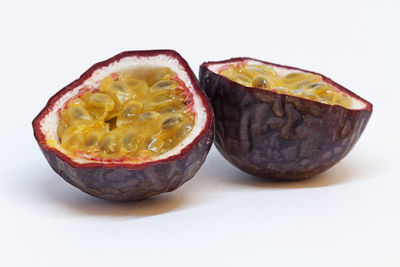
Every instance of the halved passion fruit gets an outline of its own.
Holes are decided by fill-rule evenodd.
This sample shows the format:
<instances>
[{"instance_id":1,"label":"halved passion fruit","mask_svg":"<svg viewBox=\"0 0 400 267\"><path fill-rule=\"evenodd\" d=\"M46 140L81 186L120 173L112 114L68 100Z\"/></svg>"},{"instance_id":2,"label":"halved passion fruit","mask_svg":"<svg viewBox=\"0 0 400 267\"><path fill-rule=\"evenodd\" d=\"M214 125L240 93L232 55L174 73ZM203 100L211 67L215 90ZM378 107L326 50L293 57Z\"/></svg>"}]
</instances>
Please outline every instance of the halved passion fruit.
<instances>
[{"instance_id":1,"label":"halved passion fruit","mask_svg":"<svg viewBox=\"0 0 400 267\"><path fill-rule=\"evenodd\" d=\"M214 109L216 128L216 146L225 158L242 171L261 177L289 180L304 179L327 170L345 156L355 144L363 131L372 113L372 104L324 76L320 74L291 67L274 64L250 58L235 58L223 61L203 63L200 68L200 84L211 100Z\"/></svg>"},{"instance_id":2,"label":"halved passion fruit","mask_svg":"<svg viewBox=\"0 0 400 267\"><path fill-rule=\"evenodd\" d=\"M197 80L187 63L177 52L168 50L156 51L130 51L121 53L105 61L95 64L78 79L64 88L52 97L46 106L33 121L34 135L51 167L69 183L96 197L113 200L130 200L141 199L156 194L174 190L194 176L204 161L213 141L213 113L206 96L200 88Z\"/></svg>"}]
</instances>

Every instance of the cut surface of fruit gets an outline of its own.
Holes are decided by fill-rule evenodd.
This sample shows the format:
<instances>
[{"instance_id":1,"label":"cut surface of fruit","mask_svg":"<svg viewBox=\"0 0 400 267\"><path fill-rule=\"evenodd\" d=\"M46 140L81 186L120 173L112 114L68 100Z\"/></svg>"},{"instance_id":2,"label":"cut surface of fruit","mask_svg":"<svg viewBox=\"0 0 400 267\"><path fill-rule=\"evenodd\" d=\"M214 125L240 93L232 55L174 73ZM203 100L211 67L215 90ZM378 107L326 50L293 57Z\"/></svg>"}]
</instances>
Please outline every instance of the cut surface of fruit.
<instances>
[{"instance_id":1,"label":"cut surface of fruit","mask_svg":"<svg viewBox=\"0 0 400 267\"><path fill-rule=\"evenodd\" d=\"M120 54L107 61L96 64L79 79L66 87L51 98L47 106L34 121L35 135L39 142L59 153L60 157L67 157L72 164L95 166L100 162L114 166L121 166L125 164L131 168L144 164L161 160L178 155L197 138L206 129L210 128L209 111L204 105L205 100L201 98L194 85L197 81L192 77L188 75L186 69L182 67L183 60L175 58L175 52L167 51L165 55L158 52L134 51Z\"/></svg>"},{"instance_id":2,"label":"cut surface of fruit","mask_svg":"<svg viewBox=\"0 0 400 267\"><path fill-rule=\"evenodd\" d=\"M214 134L214 114L206 95L199 85L197 78L184 58L174 50L145 50L143 51L125 51L106 60L95 64L74 81L63 88L50 98L45 106L32 122L35 137L41 150L52 169L67 182L85 192L99 198L118 201L139 200L154 195L175 190L194 176L204 162L213 142Z\"/></svg>"},{"instance_id":3,"label":"cut surface of fruit","mask_svg":"<svg viewBox=\"0 0 400 267\"><path fill-rule=\"evenodd\" d=\"M241 57L221 61L205 62L200 66L199 81L213 105L215 116L215 146L228 161L243 171L260 177L287 180L305 179L327 170L348 154L363 132L372 113L372 104L329 78L322 74L293 67L276 64L256 59Z\"/></svg>"},{"instance_id":4,"label":"cut surface of fruit","mask_svg":"<svg viewBox=\"0 0 400 267\"><path fill-rule=\"evenodd\" d=\"M226 64L218 68L217 72L221 75L233 81L245 86L258 88L268 90L279 93L307 99L330 105L339 105L348 108L358 108L363 104L344 92L342 92L332 85L324 81L320 75L308 72L304 72L299 70L290 70L281 68L277 66L262 64L258 62L242 61L244 62Z\"/></svg>"},{"instance_id":5,"label":"cut surface of fruit","mask_svg":"<svg viewBox=\"0 0 400 267\"><path fill-rule=\"evenodd\" d=\"M100 158L104 160L129 160L162 154L173 148L187 136L193 128L195 116L191 109L193 103L192 96L184 84L170 68L161 68L157 70L148 71L146 76L141 79L137 79L127 74L114 73L102 80L98 89L85 92L80 96L67 103L60 113L61 118L57 131L62 147L70 152L89 159Z\"/></svg>"}]
</instances>

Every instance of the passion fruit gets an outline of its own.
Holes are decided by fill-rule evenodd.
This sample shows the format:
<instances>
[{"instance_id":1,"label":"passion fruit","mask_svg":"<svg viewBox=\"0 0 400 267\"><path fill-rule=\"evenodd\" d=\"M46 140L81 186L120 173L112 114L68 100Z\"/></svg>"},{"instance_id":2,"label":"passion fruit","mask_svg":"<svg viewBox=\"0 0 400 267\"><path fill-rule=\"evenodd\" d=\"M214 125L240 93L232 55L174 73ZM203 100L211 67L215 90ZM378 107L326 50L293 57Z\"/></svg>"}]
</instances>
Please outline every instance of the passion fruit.
<instances>
[{"instance_id":1,"label":"passion fruit","mask_svg":"<svg viewBox=\"0 0 400 267\"><path fill-rule=\"evenodd\" d=\"M127 51L94 65L77 79L54 95L33 121L34 135L52 169L68 182L87 193L100 198L112 200L137 200L153 195L174 190L194 176L204 161L213 141L213 112L205 94L200 88L196 78L186 61L177 52L170 50L154 50L152 51Z\"/></svg>"},{"instance_id":2,"label":"passion fruit","mask_svg":"<svg viewBox=\"0 0 400 267\"><path fill-rule=\"evenodd\" d=\"M244 172L260 177L287 180L292 180L308 178L324 171L331 167L346 155L353 147L364 130L372 112L372 104L323 75L313 72L250 58L233 58L229 60L203 63L200 67L200 84L211 100L214 109L216 133L215 142L217 148L226 159Z\"/></svg>"}]
</instances>

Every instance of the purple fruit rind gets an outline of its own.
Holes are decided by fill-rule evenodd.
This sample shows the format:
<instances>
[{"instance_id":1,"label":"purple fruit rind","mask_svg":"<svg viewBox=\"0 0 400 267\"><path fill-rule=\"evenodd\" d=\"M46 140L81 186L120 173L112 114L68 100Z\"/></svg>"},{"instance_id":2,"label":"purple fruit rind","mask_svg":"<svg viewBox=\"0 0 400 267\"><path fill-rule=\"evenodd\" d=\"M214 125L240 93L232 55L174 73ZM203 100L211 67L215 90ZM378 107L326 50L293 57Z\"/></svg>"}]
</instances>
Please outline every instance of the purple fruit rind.
<instances>
[{"instance_id":1,"label":"purple fruit rind","mask_svg":"<svg viewBox=\"0 0 400 267\"><path fill-rule=\"evenodd\" d=\"M179 187L194 176L205 160L208 153L213 142L213 132L212 129L206 134L204 134L185 156L179 159L169 162L158 162L141 170L129 169L125 167L111 168L98 167L92 168L77 168L72 166L52 151L42 149L45 156L52 169L66 181L72 185L89 194L99 198L116 201L140 200L153 195L173 191Z\"/></svg>"},{"instance_id":2,"label":"purple fruit rind","mask_svg":"<svg viewBox=\"0 0 400 267\"><path fill-rule=\"evenodd\" d=\"M58 99L80 85L94 73L98 69L125 58L123 57L137 56L142 58L160 55L166 55L175 58L187 73L193 87L206 111L207 115L205 126L193 142L194 143L206 132L210 130L213 126L213 122L214 114L206 95L200 87L197 79L189 65L180 54L173 50L144 50L142 51L128 51L122 52L104 61L95 64L86 71L80 77L63 88L50 98L46 105L35 118L32 122L35 137L41 149L53 151L63 160L69 162L70 165L77 168L87 168L104 167L103 162L78 163L69 156L54 148L47 145L45 135L41 129L41 123L47 114L53 111L54 106ZM113 168L124 167L131 169L142 169L155 163L153 162L147 162L139 164L126 164L123 162L116 162L114 163L110 163L106 166ZM167 158L160 159L159 161L168 162L181 158L184 155L192 148L188 145L178 154L173 155Z\"/></svg>"},{"instance_id":3,"label":"purple fruit rind","mask_svg":"<svg viewBox=\"0 0 400 267\"><path fill-rule=\"evenodd\" d=\"M348 154L364 130L372 112L372 105L359 97L356 98L366 103L366 108L361 110L349 109L336 105L329 105L293 96L285 95L266 90L246 87L230 80L210 70L207 65L220 62L212 63L203 63L200 68L200 84L207 94L213 106L215 117L215 144L217 148L226 159L235 166L245 172L259 177L289 180L305 179L327 170ZM341 90L351 92L341 86Z\"/></svg>"},{"instance_id":4,"label":"purple fruit rind","mask_svg":"<svg viewBox=\"0 0 400 267\"><path fill-rule=\"evenodd\" d=\"M77 79L59 91L49 99L48 103L35 118L32 123L35 138L46 159L53 170L69 183L83 191L98 198L118 201L139 200L157 194L174 190L193 177L203 163L213 143L214 131L214 114L206 95L200 87L197 79L187 63L175 50L150 50L148 51L126 51L94 65L90 68ZM45 135L41 128L41 122L49 112L54 112L54 105L58 99L73 89L80 85L98 69L102 67L130 56L147 57L161 55L161 54L175 58L186 72L194 89L207 113L204 127L193 141L176 154L159 160L136 164L121 162L105 163L101 161L93 163L79 163L69 156L64 154L59 150L47 144Z\"/></svg>"}]
</instances>

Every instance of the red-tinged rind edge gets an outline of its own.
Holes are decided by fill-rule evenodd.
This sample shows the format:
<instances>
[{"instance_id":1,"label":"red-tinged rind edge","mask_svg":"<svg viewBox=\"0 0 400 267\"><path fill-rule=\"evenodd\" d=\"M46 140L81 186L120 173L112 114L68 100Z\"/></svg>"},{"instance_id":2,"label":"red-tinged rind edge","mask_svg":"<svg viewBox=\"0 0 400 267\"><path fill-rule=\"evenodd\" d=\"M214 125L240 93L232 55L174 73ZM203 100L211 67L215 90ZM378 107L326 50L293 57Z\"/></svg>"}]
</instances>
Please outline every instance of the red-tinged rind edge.
<instances>
[{"instance_id":1,"label":"red-tinged rind edge","mask_svg":"<svg viewBox=\"0 0 400 267\"><path fill-rule=\"evenodd\" d=\"M85 192L99 198L118 201L137 200L153 195L174 190L193 177L203 163L213 142L214 132L214 117L212 109L205 94L201 89L195 76L188 64L175 50L149 50L147 51L126 51L94 65L85 72L79 78L68 85L51 97L47 104L32 122L35 137L42 151L53 170L68 182ZM136 56L145 58L164 54L176 59L188 75L195 92L200 98L207 114L204 127L192 142L185 147L177 154L156 161L134 164L121 162L109 163L100 162L80 163L74 160L57 149L46 144L45 136L40 127L41 122L48 113L53 111L54 104L61 96L80 85L93 74L93 72L102 67L118 61L126 57Z\"/></svg>"},{"instance_id":2,"label":"red-tinged rind edge","mask_svg":"<svg viewBox=\"0 0 400 267\"><path fill-rule=\"evenodd\" d=\"M228 161L243 171L256 176L284 180L292 180L305 179L327 170L348 154L357 141L364 130L372 113L372 104L347 89L321 74L296 68L271 63L250 58L233 58L225 61L206 62L201 65L199 78L201 86L206 92L213 106L215 117L215 146ZM365 107L361 109L349 109L336 105L329 105L298 97L278 93L266 90L244 86L212 71L208 68L214 64L241 62L251 60L266 64L283 68L311 73L321 76L325 82L331 84L340 90L364 103Z\"/></svg>"}]
</instances>

